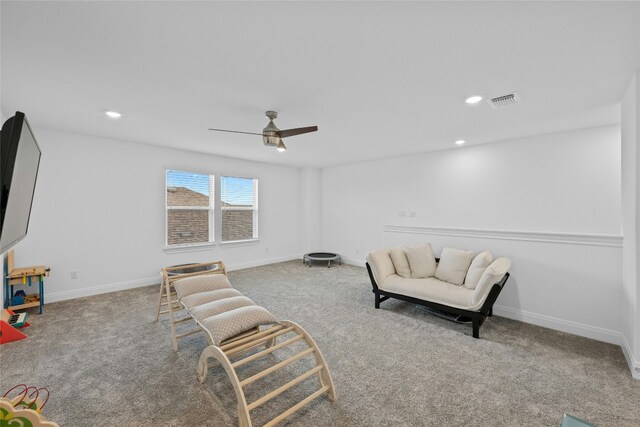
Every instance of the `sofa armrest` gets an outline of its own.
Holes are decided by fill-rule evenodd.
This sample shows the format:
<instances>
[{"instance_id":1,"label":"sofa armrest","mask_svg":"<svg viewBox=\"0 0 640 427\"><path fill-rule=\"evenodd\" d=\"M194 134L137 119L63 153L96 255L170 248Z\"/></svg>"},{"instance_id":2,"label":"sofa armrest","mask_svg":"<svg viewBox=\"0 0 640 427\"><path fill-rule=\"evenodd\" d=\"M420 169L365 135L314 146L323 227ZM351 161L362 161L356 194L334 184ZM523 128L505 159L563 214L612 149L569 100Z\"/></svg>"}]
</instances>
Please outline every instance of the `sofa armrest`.
<instances>
[{"instance_id":1,"label":"sofa armrest","mask_svg":"<svg viewBox=\"0 0 640 427\"><path fill-rule=\"evenodd\" d=\"M474 307L481 307L495 284L500 285L501 288L506 281L509 275L508 271L511 265L510 259L502 257L493 261L491 265L489 265L481 277L474 291L471 302Z\"/></svg>"},{"instance_id":2,"label":"sofa armrest","mask_svg":"<svg viewBox=\"0 0 640 427\"><path fill-rule=\"evenodd\" d=\"M381 250L369 252L366 257L367 262L371 268L375 280L380 287L384 280L389 276L396 273L395 267L392 261L388 250Z\"/></svg>"},{"instance_id":3,"label":"sofa armrest","mask_svg":"<svg viewBox=\"0 0 640 427\"><path fill-rule=\"evenodd\" d=\"M479 310L481 313L488 314L492 309L492 308L510 275L507 272L500 282L494 284L486 297Z\"/></svg>"}]
</instances>

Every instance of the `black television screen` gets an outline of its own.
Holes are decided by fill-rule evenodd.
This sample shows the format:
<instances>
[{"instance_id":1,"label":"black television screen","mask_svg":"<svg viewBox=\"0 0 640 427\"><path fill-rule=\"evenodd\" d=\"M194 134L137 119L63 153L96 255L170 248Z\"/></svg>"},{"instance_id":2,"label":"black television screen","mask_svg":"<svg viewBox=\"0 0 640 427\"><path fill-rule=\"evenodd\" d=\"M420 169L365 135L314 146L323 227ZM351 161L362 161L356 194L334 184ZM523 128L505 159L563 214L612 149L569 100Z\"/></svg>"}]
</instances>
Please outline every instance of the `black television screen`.
<instances>
[{"instance_id":1,"label":"black television screen","mask_svg":"<svg viewBox=\"0 0 640 427\"><path fill-rule=\"evenodd\" d=\"M41 153L24 113L16 112L16 114L5 122L1 130L0 159L1 200L0 207L0 254L5 252L26 236L28 227Z\"/></svg>"}]
</instances>

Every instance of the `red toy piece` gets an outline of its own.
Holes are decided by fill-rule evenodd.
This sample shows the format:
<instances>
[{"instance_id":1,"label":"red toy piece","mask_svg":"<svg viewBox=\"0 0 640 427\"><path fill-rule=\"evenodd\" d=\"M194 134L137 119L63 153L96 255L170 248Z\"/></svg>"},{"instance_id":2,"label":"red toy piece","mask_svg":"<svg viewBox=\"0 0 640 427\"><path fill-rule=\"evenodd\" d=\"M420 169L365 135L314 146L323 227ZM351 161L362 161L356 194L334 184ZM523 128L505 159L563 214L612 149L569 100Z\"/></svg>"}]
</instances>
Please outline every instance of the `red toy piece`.
<instances>
[{"instance_id":1,"label":"red toy piece","mask_svg":"<svg viewBox=\"0 0 640 427\"><path fill-rule=\"evenodd\" d=\"M0 317L0 344L2 344L27 338L27 336L19 330L8 324L9 317L15 313L10 310L2 310ZM29 326L28 322L22 326Z\"/></svg>"}]
</instances>

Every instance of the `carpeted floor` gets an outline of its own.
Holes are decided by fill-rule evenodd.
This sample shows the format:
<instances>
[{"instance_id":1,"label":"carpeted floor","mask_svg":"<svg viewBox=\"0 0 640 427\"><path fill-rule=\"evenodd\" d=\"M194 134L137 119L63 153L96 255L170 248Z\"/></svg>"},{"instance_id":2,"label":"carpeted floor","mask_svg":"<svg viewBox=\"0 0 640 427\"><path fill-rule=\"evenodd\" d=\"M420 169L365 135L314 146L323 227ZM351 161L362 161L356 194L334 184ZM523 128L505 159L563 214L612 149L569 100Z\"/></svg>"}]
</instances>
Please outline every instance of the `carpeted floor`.
<instances>
[{"instance_id":1,"label":"carpeted floor","mask_svg":"<svg viewBox=\"0 0 640 427\"><path fill-rule=\"evenodd\" d=\"M290 319L302 325L315 339L328 361L336 387L337 401L332 403L321 397L283 423L294 426L558 426L563 413L569 413L601 426L640 426L640 382L632 379L619 347L502 318L490 318L481 329L481 340L471 339L470 328L428 315L421 307L394 300L385 301L380 310L373 309L373 298L365 269L350 266L306 267L299 260L229 273L232 285L282 319ZM172 350L167 319L153 322L158 288L154 286L46 305L43 316L31 315L28 339L0 346L0 390L21 382L48 387L53 394L44 414L62 426L223 426L237 424L234 392L221 366L211 368L205 384L199 384L194 373L199 355L207 342L201 333L181 340L179 353ZM253 412L254 425L263 424L316 389L318 380L310 379ZM258 382L248 391L249 402L264 394L262 383L285 381L279 375ZM295 364L284 370L288 379L302 368ZM249 364L243 374L249 375L257 368ZM271 356L260 363L273 364L277 356Z\"/></svg>"}]
</instances>

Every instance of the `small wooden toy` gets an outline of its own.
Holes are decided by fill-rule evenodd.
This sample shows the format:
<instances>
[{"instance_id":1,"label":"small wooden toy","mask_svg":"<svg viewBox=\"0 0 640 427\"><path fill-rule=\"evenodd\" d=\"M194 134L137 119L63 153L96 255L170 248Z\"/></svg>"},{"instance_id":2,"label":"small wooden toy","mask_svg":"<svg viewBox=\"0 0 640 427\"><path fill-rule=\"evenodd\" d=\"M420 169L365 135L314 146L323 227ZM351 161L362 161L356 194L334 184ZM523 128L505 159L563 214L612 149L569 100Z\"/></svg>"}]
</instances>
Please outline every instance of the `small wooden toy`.
<instances>
[{"instance_id":1,"label":"small wooden toy","mask_svg":"<svg viewBox=\"0 0 640 427\"><path fill-rule=\"evenodd\" d=\"M17 290L14 294L12 298L11 303L12 306L24 304L25 302L26 293L22 290Z\"/></svg>"},{"instance_id":2,"label":"small wooden toy","mask_svg":"<svg viewBox=\"0 0 640 427\"><path fill-rule=\"evenodd\" d=\"M17 314L10 310L2 310L0 313L0 344L4 344L10 342L27 338L27 336L15 327L9 324L12 315ZM25 322L23 326L29 326L29 322Z\"/></svg>"},{"instance_id":3,"label":"small wooden toy","mask_svg":"<svg viewBox=\"0 0 640 427\"><path fill-rule=\"evenodd\" d=\"M41 388L19 384L8 390L0 399L0 426L22 426L45 427L60 427L56 423L48 421L40 415L42 410L49 398L49 391L45 388ZM42 392L46 392L46 398L42 398Z\"/></svg>"}]
</instances>

